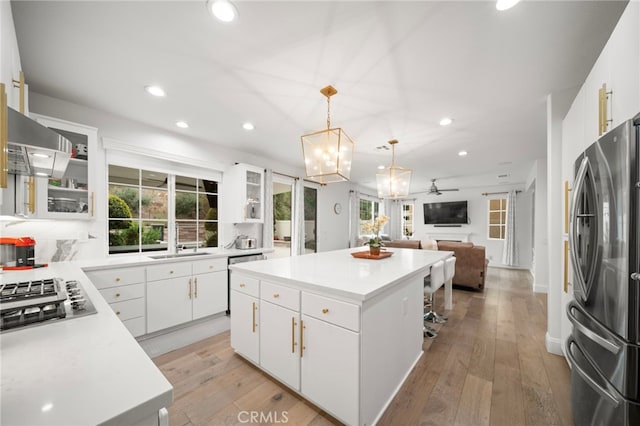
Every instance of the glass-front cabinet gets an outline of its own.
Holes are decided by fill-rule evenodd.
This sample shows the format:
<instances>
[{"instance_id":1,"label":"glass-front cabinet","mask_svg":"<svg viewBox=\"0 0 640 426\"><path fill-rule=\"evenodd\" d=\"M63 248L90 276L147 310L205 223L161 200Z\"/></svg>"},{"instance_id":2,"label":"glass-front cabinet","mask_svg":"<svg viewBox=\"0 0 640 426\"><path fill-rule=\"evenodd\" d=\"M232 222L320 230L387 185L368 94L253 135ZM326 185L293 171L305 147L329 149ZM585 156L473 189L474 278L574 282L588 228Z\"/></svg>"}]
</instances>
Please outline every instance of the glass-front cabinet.
<instances>
[{"instance_id":1,"label":"glass-front cabinet","mask_svg":"<svg viewBox=\"0 0 640 426\"><path fill-rule=\"evenodd\" d=\"M72 157L64 174L60 179L37 178L36 199L36 215L40 218L56 218L89 219L93 217L95 206L91 161L94 160L97 150L97 129L79 124L53 118L32 114L37 121L65 137L72 142Z\"/></svg>"},{"instance_id":2,"label":"glass-front cabinet","mask_svg":"<svg viewBox=\"0 0 640 426\"><path fill-rule=\"evenodd\" d=\"M236 164L228 169L224 174L223 180L224 184L224 193L223 197L225 201L223 217L225 222L238 223L263 223L264 219L264 169L246 164Z\"/></svg>"}]
</instances>

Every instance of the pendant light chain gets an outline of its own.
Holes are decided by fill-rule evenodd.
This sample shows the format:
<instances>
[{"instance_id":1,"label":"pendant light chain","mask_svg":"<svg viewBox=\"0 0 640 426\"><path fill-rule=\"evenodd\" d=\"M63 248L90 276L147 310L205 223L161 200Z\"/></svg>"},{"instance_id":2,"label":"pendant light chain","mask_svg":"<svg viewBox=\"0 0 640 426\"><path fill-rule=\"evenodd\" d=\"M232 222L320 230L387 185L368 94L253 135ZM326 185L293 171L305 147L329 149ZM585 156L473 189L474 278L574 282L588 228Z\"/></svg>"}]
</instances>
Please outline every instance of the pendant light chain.
<instances>
[{"instance_id":1,"label":"pendant light chain","mask_svg":"<svg viewBox=\"0 0 640 426\"><path fill-rule=\"evenodd\" d=\"M330 127L330 96L327 96L327 128L329 131Z\"/></svg>"}]
</instances>

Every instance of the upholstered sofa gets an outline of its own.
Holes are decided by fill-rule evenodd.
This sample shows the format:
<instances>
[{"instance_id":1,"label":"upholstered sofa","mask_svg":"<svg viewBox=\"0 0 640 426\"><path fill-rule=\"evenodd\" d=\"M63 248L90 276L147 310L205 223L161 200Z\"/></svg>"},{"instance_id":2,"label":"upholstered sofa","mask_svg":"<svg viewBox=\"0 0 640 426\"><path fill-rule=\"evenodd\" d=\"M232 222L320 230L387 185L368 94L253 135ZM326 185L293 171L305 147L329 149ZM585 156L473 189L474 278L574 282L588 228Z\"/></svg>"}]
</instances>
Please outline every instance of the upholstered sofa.
<instances>
[{"instance_id":1,"label":"upholstered sofa","mask_svg":"<svg viewBox=\"0 0 640 426\"><path fill-rule=\"evenodd\" d=\"M453 251L456 258L455 273L453 280L454 285L464 286L476 289L484 289L486 273L488 262L485 255L485 247L475 245L470 242L441 241L436 243L434 240L392 240L383 243L387 247L406 248L436 250Z\"/></svg>"},{"instance_id":2,"label":"upholstered sofa","mask_svg":"<svg viewBox=\"0 0 640 426\"><path fill-rule=\"evenodd\" d=\"M456 258L455 273L453 280L454 285L466 286L475 289L483 289L485 284L485 280L488 263L485 252L485 247L476 245L470 242L439 241L437 244L439 250L453 251Z\"/></svg>"}]
</instances>

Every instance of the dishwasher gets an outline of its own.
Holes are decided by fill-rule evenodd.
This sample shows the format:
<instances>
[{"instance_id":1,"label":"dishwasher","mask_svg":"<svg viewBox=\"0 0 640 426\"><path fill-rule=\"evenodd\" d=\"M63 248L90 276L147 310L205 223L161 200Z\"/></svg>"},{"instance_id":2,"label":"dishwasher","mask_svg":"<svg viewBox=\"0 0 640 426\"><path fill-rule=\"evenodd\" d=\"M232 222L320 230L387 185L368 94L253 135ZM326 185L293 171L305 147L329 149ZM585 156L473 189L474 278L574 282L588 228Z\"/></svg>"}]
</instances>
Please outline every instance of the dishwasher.
<instances>
[{"instance_id":1,"label":"dishwasher","mask_svg":"<svg viewBox=\"0 0 640 426\"><path fill-rule=\"evenodd\" d=\"M239 263L266 259L265 255L261 253L256 254L236 255L228 256L228 265L231 265ZM228 296L228 305L226 313L228 316L230 313L230 300L231 292L230 294L231 276L229 272L228 274L227 290Z\"/></svg>"}]
</instances>

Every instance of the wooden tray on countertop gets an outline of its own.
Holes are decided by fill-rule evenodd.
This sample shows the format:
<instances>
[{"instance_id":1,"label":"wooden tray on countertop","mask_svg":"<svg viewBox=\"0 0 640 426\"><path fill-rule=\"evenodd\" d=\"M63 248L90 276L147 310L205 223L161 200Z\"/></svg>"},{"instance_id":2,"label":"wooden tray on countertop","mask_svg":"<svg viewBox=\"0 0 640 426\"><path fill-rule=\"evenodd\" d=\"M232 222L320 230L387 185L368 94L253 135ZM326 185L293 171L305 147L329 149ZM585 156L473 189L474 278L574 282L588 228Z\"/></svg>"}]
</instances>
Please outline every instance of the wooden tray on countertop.
<instances>
[{"instance_id":1,"label":"wooden tray on countertop","mask_svg":"<svg viewBox=\"0 0 640 426\"><path fill-rule=\"evenodd\" d=\"M389 251L381 251L379 255L374 255L370 254L369 250L366 251L352 252L351 255L356 258L371 259L377 260L389 257L393 255L393 252Z\"/></svg>"}]
</instances>

